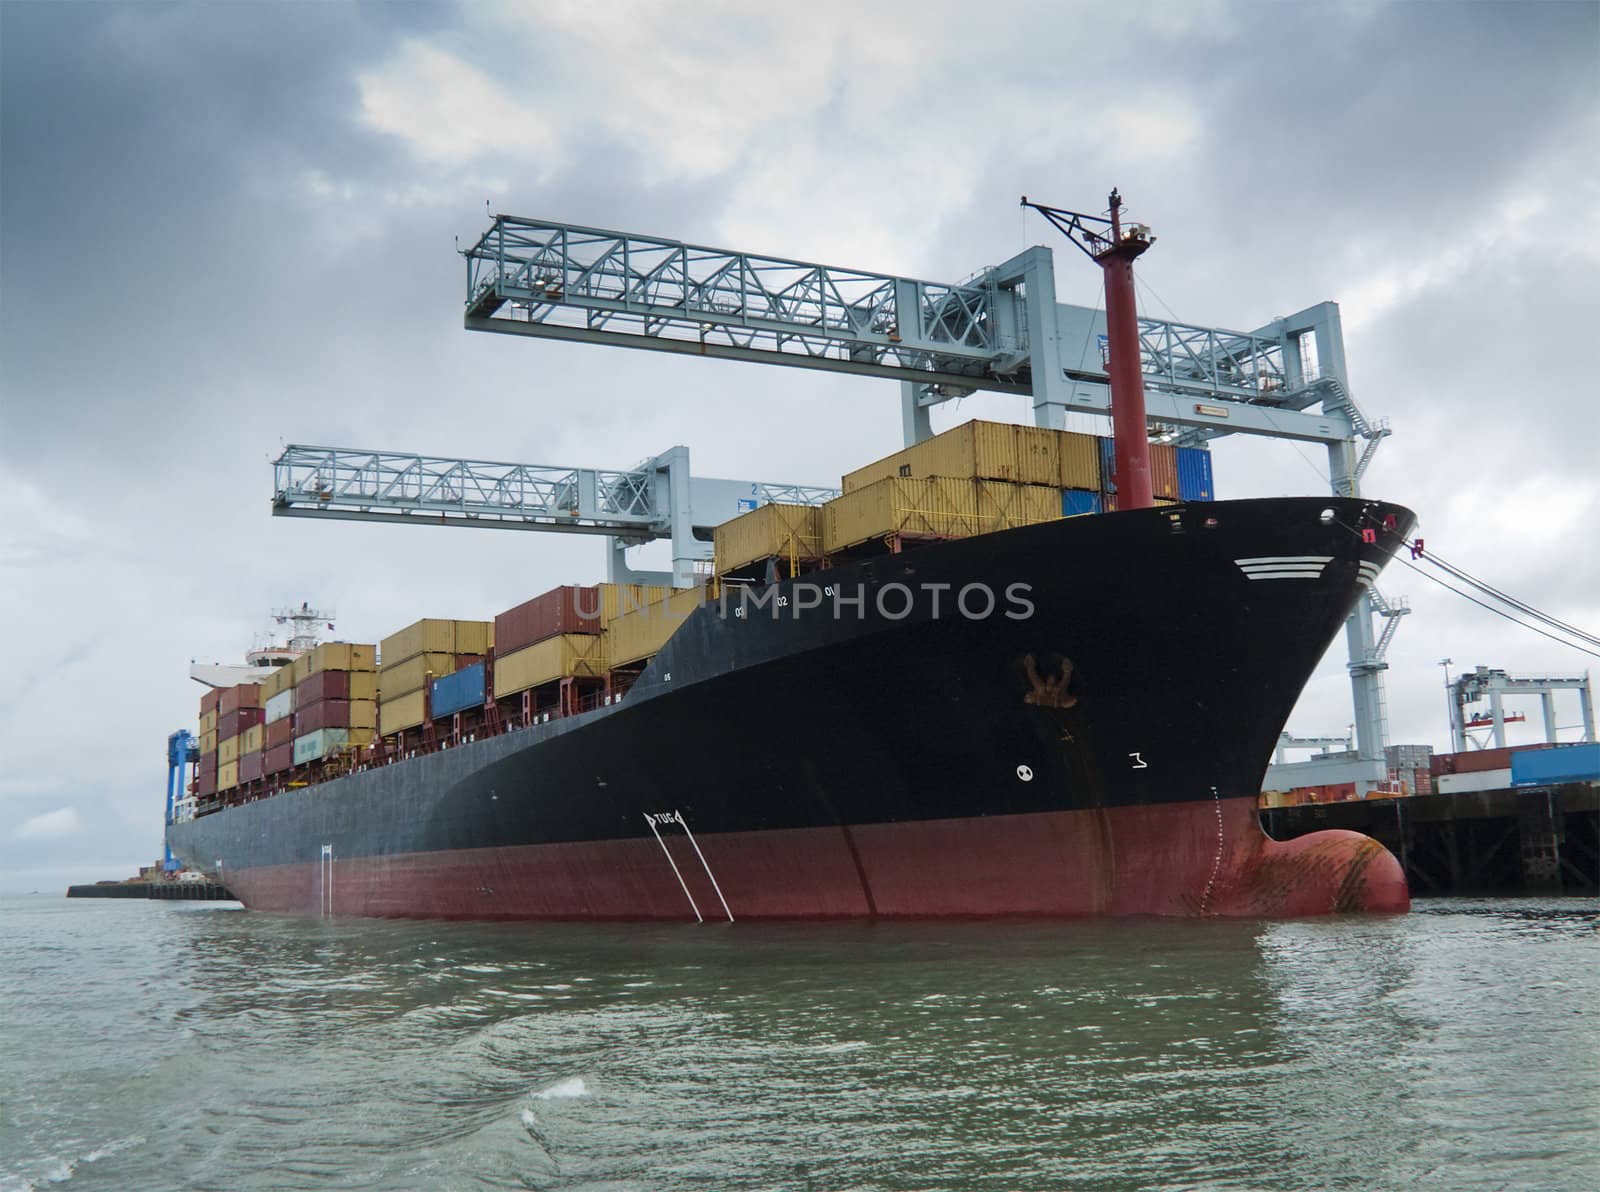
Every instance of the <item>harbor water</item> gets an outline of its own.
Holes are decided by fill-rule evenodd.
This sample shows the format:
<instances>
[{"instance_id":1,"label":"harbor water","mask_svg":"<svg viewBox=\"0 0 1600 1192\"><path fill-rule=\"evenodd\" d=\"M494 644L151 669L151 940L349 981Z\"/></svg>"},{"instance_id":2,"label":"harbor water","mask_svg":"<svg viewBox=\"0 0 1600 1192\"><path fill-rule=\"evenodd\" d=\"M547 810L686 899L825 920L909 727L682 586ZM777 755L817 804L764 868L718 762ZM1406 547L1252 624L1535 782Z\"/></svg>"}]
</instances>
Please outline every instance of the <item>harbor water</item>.
<instances>
[{"instance_id":1,"label":"harbor water","mask_svg":"<svg viewBox=\"0 0 1600 1192\"><path fill-rule=\"evenodd\" d=\"M1284 922L1156 921L660 926L302 920L253 914L226 903L81 902L41 896L0 900L0 1189L404 1189L1592 1189L1600 1186L1600 937L1594 900L1436 901L1403 916Z\"/></svg>"}]
</instances>

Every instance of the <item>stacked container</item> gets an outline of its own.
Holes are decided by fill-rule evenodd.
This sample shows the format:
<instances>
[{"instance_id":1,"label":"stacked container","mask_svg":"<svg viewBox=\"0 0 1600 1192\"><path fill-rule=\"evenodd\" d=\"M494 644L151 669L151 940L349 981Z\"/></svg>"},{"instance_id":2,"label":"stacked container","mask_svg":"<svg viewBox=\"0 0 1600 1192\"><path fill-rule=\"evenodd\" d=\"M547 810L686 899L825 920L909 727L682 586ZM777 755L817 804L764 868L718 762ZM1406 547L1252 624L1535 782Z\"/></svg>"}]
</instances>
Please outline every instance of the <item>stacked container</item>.
<instances>
[{"instance_id":1,"label":"stacked container","mask_svg":"<svg viewBox=\"0 0 1600 1192\"><path fill-rule=\"evenodd\" d=\"M291 769L293 762L294 713L297 694L294 684L294 668L292 663L278 668L261 684L264 701L264 735L262 757L262 774L269 777Z\"/></svg>"},{"instance_id":2,"label":"stacked container","mask_svg":"<svg viewBox=\"0 0 1600 1192\"><path fill-rule=\"evenodd\" d=\"M292 765L305 765L351 747L371 744L375 738L377 716L376 647L371 644L323 643L295 662L297 680L291 694L293 730L289 758ZM278 766L284 761L281 743L271 763Z\"/></svg>"},{"instance_id":3,"label":"stacked container","mask_svg":"<svg viewBox=\"0 0 1600 1192\"><path fill-rule=\"evenodd\" d=\"M382 663L377 676L378 726L385 737L422 725L427 717L428 689L432 678L451 674L459 667L481 662L494 642L494 626L487 622L423 619L385 638L380 642Z\"/></svg>"},{"instance_id":4,"label":"stacked container","mask_svg":"<svg viewBox=\"0 0 1600 1192\"><path fill-rule=\"evenodd\" d=\"M706 598L705 588L676 590L642 609L618 618L607 627L605 647L607 664L614 669L636 666L654 656Z\"/></svg>"},{"instance_id":5,"label":"stacked container","mask_svg":"<svg viewBox=\"0 0 1600 1192\"><path fill-rule=\"evenodd\" d=\"M262 691L260 684L247 682L221 690L218 704L217 737L217 791L225 793L240 785L240 758L245 753L246 732L263 724Z\"/></svg>"},{"instance_id":6,"label":"stacked container","mask_svg":"<svg viewBox=\"0 0 1600 1192\"><path fill-rule=\"evenodd\" d=\"M213 687L203 694L200 701L199 732L199 769L196 792L198 798L207 799L217 794L218 764L218 742L217 729L222 691Z\"/></svg>"},{"instance_id":7,"label":"stacked container","mask_svg":"<svg viewBox=\"0 0 1600 1192\"><path fill-rule=\"evenodd\" d=\"M816 562L822 557L823 521L821 506L768 503L714 528L715 574L723 576L752 568L763 568L768 559L784 560L790 575L797 573L803 565Z\"/></svg>"},{"instance_id":8,"label":"stacked container","mask_svg":"<svg viewBox=\"0 0 1600 1192\"><path fill-rule=\"evenodd\" d=\"M842 491L847 494L887 478L961 477L1064 489L1100 490L1101 466L1094 436L1034 427L973 420L851 472L842 478Z\"/></svg>"}]
</instances>

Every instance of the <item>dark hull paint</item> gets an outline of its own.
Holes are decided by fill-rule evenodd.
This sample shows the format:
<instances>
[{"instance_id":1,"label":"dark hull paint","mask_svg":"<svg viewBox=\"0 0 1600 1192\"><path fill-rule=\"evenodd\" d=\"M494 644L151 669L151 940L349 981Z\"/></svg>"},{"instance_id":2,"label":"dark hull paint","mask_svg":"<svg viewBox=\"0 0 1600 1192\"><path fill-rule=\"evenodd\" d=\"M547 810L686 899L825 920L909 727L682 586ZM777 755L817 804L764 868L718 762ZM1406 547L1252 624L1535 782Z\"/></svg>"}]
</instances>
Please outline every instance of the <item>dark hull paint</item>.
<instances>
[{"instance_id":1,"label":"dark hull paint","mask_svg":"<svg viewBox=\"0 0 1600 1192\"><path fill-rule=\"evenodd\" d=\"M617 705L231 808L169 829L173 851L194 867L216 870L250 907L325 914L331 873L333 913L483 917L725 918L705 871L715 874L734 917L1135 913L1307 914L1336 908L1404 909L1404 886L1392 857L1354 833L1273 846L1255 827L1254 798L1279 728L1358 594L1359 564L1381 564L1412 526L1409 511L1368 501L1286 499L1202 504L1079 518L905 551L805 578L865 602L809 609L791 584L776 588L788 603L737 616L699 609ZM1313 576L1250 579L1237 559L1328 559ZM997 592L994 614L969 620L953 608L958 591L977 582ZM1006 590L1023 583L1034 615L1011 620ZM914 589L914 611L897 619L905 600L895 583ZM945 585L936 617L929 585Z\"/></svg>"}]
</instances>

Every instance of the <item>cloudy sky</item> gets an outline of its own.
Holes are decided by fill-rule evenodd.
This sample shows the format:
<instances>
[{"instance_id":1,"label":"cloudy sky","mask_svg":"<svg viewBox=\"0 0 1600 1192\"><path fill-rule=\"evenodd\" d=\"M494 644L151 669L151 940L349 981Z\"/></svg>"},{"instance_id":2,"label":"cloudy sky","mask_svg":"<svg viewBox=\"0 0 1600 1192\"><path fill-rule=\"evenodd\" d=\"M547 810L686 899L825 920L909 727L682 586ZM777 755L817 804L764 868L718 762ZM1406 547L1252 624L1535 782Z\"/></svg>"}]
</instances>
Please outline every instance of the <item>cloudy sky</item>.
<instances>
[{"instance_id":1,"label":"cloudy sky","mask_svg":"<svg viewBox=\"0 0 1600 1192\"><path fill-rule=\"evenodd\" d=\"M237 659L275 606L304 599L337 607L341 636L371 641L420 615L485 617L551 584L601 576L599 540L271 519L269 461L285 442L341 444L575 465L621 466L684 442L699 474L821 483L899 445L898 388L890 382L464 333L464 268L453 247L483 231L489 208L953 281L1055 234L1017 209L1019 193L1093 209L1115 183L1161 242L1140 264L1145 304L1197 323L1247 328L1327 298L1341 302L1357 400L1396 428L1367 475L1366 492L1411 503L1440 554L1592 630L1600 621L1596 315L1600 315L1600 5L1586 4L749 5L725 4L28 4L0 2L3 372L0 402L0 612L8 629L0 715L0 890L121 876L158 854L166 733L195 719L190 660ZM1595 661L1498 620L1396 566L1382 586L1415 605L1392 650L1388 686L1393 740L1447 744L1439 658L1524 671L1578 672ZM1326 492L1322 452L1277 441L1218 443L1219 490L1227 497ZM1299 733L1342 731L1351 718L1340 641L1289 723ZM1060 299L1095 305L1097 273L1070 250L1056 252ZM1026 421L1023 401L989 396L938 412L936 428L976 415Z\"/></svg>"}]
</instances>

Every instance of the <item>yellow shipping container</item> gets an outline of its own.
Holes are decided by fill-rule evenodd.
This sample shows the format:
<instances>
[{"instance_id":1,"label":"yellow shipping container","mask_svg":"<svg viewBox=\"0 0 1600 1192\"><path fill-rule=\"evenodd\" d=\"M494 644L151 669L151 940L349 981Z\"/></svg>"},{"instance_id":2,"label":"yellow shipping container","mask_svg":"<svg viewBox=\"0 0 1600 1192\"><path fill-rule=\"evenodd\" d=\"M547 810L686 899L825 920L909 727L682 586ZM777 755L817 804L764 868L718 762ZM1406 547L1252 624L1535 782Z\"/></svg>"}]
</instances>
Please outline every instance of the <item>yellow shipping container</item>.
<instances>
[{"instance_id":1,"label":"yellow shipping container","mask_svg":"<svg viewBox=\"0 0 1600 1192\"><path fill-rule=\"evenodd\" d=\"M292 662L275 668L268 677L261 683L263 705L269 699L292 687L296 681Z\"/></svg>"},{"instance_id":2,"label":"yellow shipping container","mask_svg":"<svg viewBox=\"0 0 1600 1192\"><path fill-rule=\"evenodd\" d=\"M202 712L199 718L199 732L202 736L209 732L213 732L217 729L218 713L213 710L206 712Z\"/></svg>"},{"instance_id":3,"label":"yellow shipping container","mask_svg":"<svg viewBox=\"0 0 1600 1192\"><path fill-rule=\"evenodd\" d=\"M480 621L453 621L454 653L480 656L486 653L492 637L493 623Z\"/></svg>"},{"instance_id":4,"label":"yellow shipping container","mask_svg":"<svg viewBox=\"0 0 1600 1192\"><path fill-rule=\"evenodd\" d=\"M753 562L773 557L802 561L815 560L822 555L822 512L820 506L768 503L718 526L714 530L715 556L715 572L720 575Z\"/></svg>"},{"instance_id":5,"label":"yellow shipping container","mask_svg":"<svg viewBox=\"0 0 1600 1192\"><path fill-rule=\"evenodd\" d=\"M237 735L220 741L218 745L218 760L220 764L236 762L240 752L240 739Z\"/></svg>"},{"instance_id":6,"label":"yellow shipping container","mask_svg":"<svg viewBox=\"0 0 1600 1192\"><path fill-rule=\"evenodd\" d=\"M214 728L200 734L200 743L199 747L202 754L215 753L218 749L218 739L217 730Z\"/></svg>"},{"instance_id":7,"label":"yellow shipping container","mask_svg":"<svg viewBox=\"0 0 1600 1192\"><path fill-rule=\"evenodd\" d=\"M421 690L430 676L436 678L452 673L455 668L455 656L451 653L423 653L391 666L387 666L378 674L378 694L380 699L386 701L414 691Z\"/></svg>"},{"instance_id":8,"label":"yellow shipping container","mask_svg":"<svg viewBox=\"0 0 1600 1192\"><path fill-rule=\"evenodd\" d=\"M975 481L940 477L917 479L891 477L849 492L824 505L824 549L829 554L875 539L898 533L914 537L954 538L972 535L980 530Z\"/></svg>"},{"instance_id":9,"label":"yellow shipping container","mask_svg":"<svg viewBox=\"0 0 1600 1192\"><path fill-rule=\"evenodd\" d=\"M424 653L452 654L456 652L455 622L443 619L422 619L382 639L380 647L383 671Z\"/></svg>"},{"instance_id":10,"label":"yellow shipping container","mask_svg":"<svg viewBox=\"0 0 1600 1192\"><path fill-rule=\"evenodd\" d=\"M1057 488L1034 485L1018 485L997 481L975 481L979 533L986 533L1056 520L1063 516L1061 491Z\"/></svg>"},{"instance_id":11,"label":"yellow shipping container","mask_svg":"<svg viewBox=\"0 0 1600 1192\"><path fill-rule=\"evenodd\" d=\"M238 736L240 755L260 752L264 744L264 726L258 724L247 729Z\"/></svg>"},{"instance_id":12,"label":"yellow shipping container","mask_svg":"<svg viewBox=\"0 0 1600 1192\"><path fill-rule=\"evenodd\" d=\"M600 592L600 610L602 631L619 617L638 611L657 601L665 598L673 590L669 587L657 585L601 583L596 585ZM580 611L588 613L588 605L584 603Z\"/></svg>"},{"instance_id":13,"label":"yellow shipping container","mask_svg":"<svg viewBox=\"0 0 1600 1192\"><path fill-rule=\"evenodd\" d=\"M991 479L1042 485L1058 484L1061 473L1060 442L1064 433L1039 428L973 420L850 473L843 478L842 488L846 494L888 477L920 479L936 476Z\"/></svg>"},{"instance_id":14,"label":"yellow shipping container","mask_svg":"<svg viewBox=\"0 0 1600 1192\"><path fill-rule=\"evenodd\" d=\"M657 654L672 635L707 597L703 587L679 590L641 610L618 618L605 632L607 656L611 667L627 666Z\"/></svg>"},{"instance_id":15,"label":"yellow shipping container","mask_svg":"<svg viewBox=\"0 0 1600 1192\"><path fill-rule=\"evenodd\" d=\"M547 683L568 677L603 677L607 671L605 634L566 634L550 638L496 659L494 669L494 698L499 699Z\"/></svg>"},{"instance_id":16,"label":"yellow shipping container","mask_svg":"<svg viewBox=\"0 0 1600 1192\"><path fill-rule=\"evenodd\" d=\"M375 669L376 657L376 647L371 644L328 642L316 646L309 656L309 668L306 676L324 671L370 671Z\"/></svg>"},{"instance_id":17,"label":"yellow shipping container","mask_svg":"<svg viewBox=\"0 0 1600 1192\"><path fill-rule=\"evenodd\" d=\"M425 719L425 692L418 690L378 704L378 719L380 732L386 736L420 726Z\"/></svg>"},{"instance_id":18,"label":"yellow shipping container","mask_svg":"<svg viewBox=\"0 0 1600 1192\"><path fill-rule=\"evenodd\" d=\"M1049 431L1045 433L1059 436L1060 475L1056 483L1059 488L1098 491L1102 488L1101 451L1099 437L1088 434Z\"/></svg>"},{"instance_id":19,"label":"yellow shipping container","mask_svg":"<svg viewBox=\"0 0 1600 1192\"><path fill-rule=\"evenodd\" d=\"M219 764L217 785L219 792L233 789L238 786L238 761L232 761Z\"/></svg>"},{"instance_id":20,"label":"yellow shipping container","mask_svg":"<svg viewBox=\"0 0 1600 1192\"><path fill-rule=\"evenodd\" d=\"M292 673L288 686L295 686L312 675L311 657L309 653L299 657L287 668Z\"/></svg>"},{"instance_id":21,"label":"yellow shipping container","mask_svg":"<svg viewBox=\"0 0 1600 1192\"><path fill-rule=\"evenodd\" d=\"M379 675L374 671L351 672L349 679L349 697L350 701L375 701L378 695Z\"/></svg>"}]
</instances>

